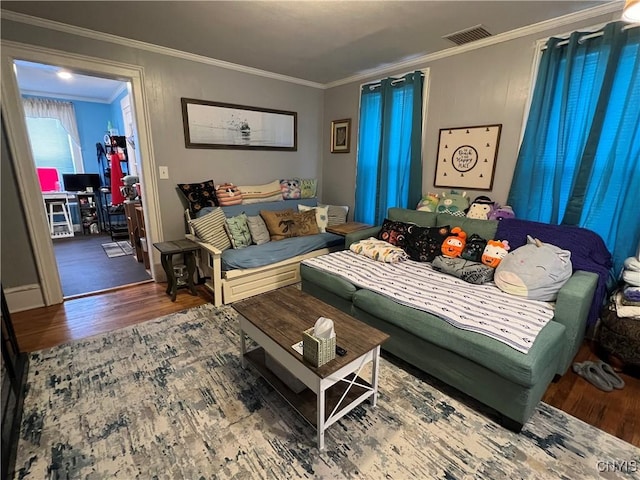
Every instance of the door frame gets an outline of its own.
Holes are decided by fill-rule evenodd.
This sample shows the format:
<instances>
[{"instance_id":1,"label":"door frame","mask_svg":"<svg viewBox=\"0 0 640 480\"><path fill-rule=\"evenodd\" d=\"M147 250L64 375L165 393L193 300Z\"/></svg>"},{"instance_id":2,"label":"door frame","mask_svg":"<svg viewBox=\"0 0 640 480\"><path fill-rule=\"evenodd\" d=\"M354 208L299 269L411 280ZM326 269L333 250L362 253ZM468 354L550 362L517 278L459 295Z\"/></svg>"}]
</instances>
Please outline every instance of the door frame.
<instances>
[{"instance_id":1,"label":"door frame","mask_svg":"<svg viewBox=\"0 0 640 480\"><path fill-rule=\"evenodd\" d=\"M34 162L32 156L19 89L13 67L14 59L55 65L82 73L91 74L130 83L135 122L138 130L139 159L141 170L140 175L143 191L143 205L149 245L163 240L162 227L157 186L157 171L151 136L150 117L144 83L144 71L142 66L128 64L4 40L1 43L1 103L8 143L15 170L18 189L24 210L26 224L34 252L34 259L40 282L42 297L46 306L63 303L63 295L52 243L44 210ZM161 274L157 255L149 248L151 275L154 280Z\"/></svg>"}]
</instances>

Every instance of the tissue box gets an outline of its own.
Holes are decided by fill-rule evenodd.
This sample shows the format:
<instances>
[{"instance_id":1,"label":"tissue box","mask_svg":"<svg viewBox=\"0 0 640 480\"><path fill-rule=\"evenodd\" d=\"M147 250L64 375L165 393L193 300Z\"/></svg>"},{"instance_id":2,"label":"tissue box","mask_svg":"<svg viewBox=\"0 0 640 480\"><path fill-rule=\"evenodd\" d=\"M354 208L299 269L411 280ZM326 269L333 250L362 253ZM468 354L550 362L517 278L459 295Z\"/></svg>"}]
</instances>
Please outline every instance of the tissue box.
<instances>
[{"instance_id":1,"label":"tissue box","mask_svg":"<svg viewBox=\"0 0 640 480\"><path fill-rule=\"evenodd\" d=\"M315 366L318 367L326 363L335 358L336 354L335 350L336 346L336 336L326 339L313 336L314 327L303 332L303 358Z\"/></svg>"}]
</instances>

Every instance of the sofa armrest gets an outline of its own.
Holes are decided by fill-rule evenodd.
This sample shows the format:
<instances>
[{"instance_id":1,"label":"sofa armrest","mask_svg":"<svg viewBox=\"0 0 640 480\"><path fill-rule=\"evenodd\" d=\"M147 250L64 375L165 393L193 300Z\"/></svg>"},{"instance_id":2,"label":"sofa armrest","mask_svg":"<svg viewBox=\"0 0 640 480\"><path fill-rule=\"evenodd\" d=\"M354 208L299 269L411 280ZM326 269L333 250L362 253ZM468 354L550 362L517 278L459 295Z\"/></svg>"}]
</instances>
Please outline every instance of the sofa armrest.
<instances>
[{"instance_id":1,"label":"sofa armrest","mask_svg":"<svg viewBox=\"0 0 640 480\"><path fill-rule=\"evenodd\" d=\"M350 233L345 236L345 249L349 249L350 245L355 242L371 237L377 237L381 227L377 226L375 227L371 227L366 229L360 230Z\"/></svg>"},{"instance_id":2,"label":"sofa armrest","mask_svg":"<svg viewBox=\"0 0 640 480\"><path fill-rule=\"evenodd\" d=\"M201 248L198 260L198 268L204 272L204 276L210 275L211 279L211 288L213 292L213 303L216 307L222 305L222 276L221 259L222 251L209 243L204 242L196 236L191 234L186 234L185 237L194 242Z\"/></svg>"},{"instance_id":3,"label":"sofa armrest","mask_svg":"<svg viewBox=\"0 0 640 480\"><path fill-rule=\"evenodd\" d=\"M586 322L598 280L597 274L583 271L576 271L563 286L558 293L553 321L560 323L565 326L565 332L567 340L565 351L558 367L558 373L562 375L568 370L583 341L586 329Z\"/></svg>"}]
</instances>

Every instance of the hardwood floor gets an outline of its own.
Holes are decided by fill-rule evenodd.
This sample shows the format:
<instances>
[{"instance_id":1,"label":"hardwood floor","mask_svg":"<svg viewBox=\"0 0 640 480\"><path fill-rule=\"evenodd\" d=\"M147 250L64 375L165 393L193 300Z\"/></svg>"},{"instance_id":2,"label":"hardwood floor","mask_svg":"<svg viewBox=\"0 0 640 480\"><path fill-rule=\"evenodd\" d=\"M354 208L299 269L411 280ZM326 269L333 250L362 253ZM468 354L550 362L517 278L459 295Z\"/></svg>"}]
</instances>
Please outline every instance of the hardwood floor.
<instances>
[{"instance_id":1,"label":"hardwood floor","mask_svg":"<svg viewBox=\"0 0 640 480\"><path fill-rule=\"evenodd\" d=\"M166 284L147 283L93 296L79 298L67 301L64 304L11 314L20 348L25 351L34 351L113 330L207 303L212 299L209 291L203 286L197 286L198 296L192 296L185 290L179 291L176 302L171 302L169 296L165 294ZM599 390L570 370L558 381L550 386L542 400L547 403L640 448L640 379L627 374L621 374L626 384L624 389L605 392ZM598 359L593 347L585 342L576 357L576 361L593 360Z\"/></svg>"}]
</instances>

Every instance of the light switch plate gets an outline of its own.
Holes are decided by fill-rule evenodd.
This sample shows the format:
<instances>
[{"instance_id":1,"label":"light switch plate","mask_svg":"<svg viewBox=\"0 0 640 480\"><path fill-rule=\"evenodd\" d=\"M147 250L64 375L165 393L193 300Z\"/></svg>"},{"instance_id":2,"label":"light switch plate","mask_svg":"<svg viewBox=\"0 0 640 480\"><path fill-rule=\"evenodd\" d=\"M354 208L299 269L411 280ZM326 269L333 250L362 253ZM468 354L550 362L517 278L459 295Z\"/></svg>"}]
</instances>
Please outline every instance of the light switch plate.
<instances>
[{"instance_id":1,"label":"light switch plate","mask_svg":"<svg viewBox=\"0 0 640 480\"><path fill-rule=\"evenodd\" d=\"M160 179L169 179L169 175L168 168L167 166L159 166L159 173Z\"/></svg>"}]
</instances>

